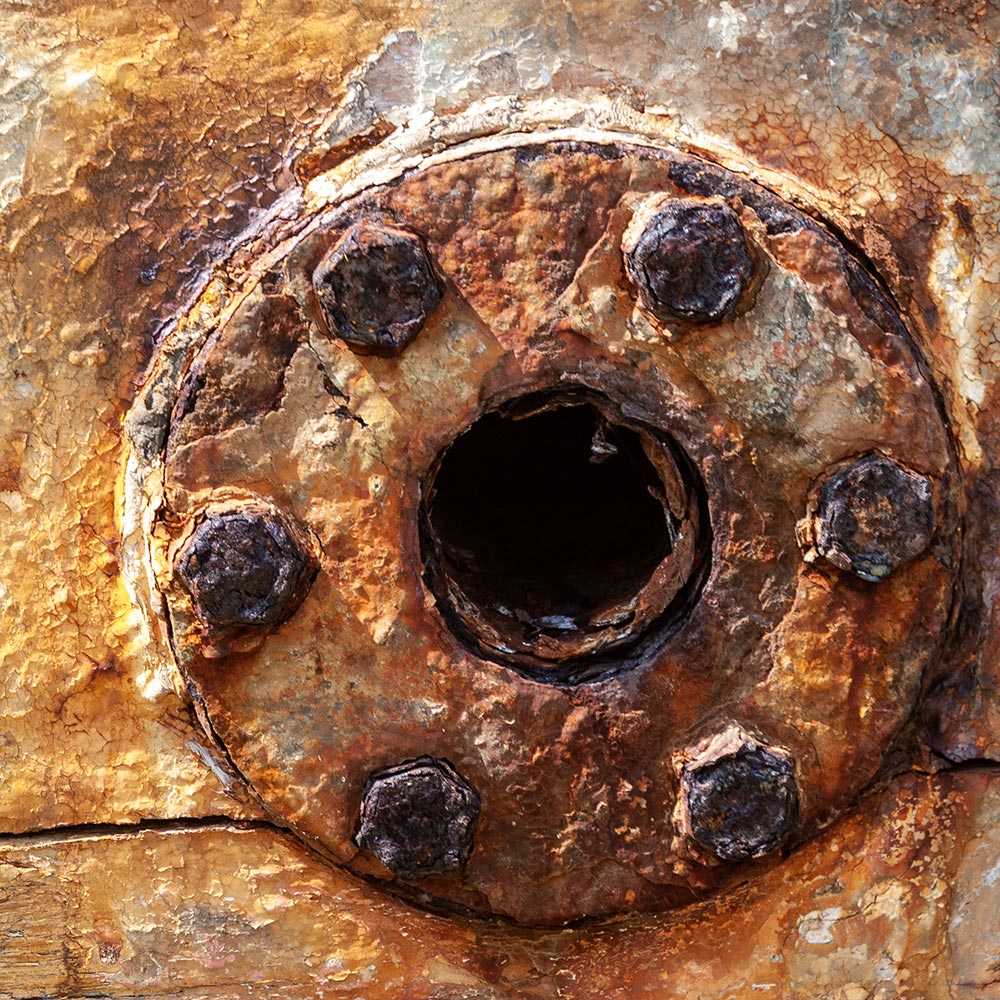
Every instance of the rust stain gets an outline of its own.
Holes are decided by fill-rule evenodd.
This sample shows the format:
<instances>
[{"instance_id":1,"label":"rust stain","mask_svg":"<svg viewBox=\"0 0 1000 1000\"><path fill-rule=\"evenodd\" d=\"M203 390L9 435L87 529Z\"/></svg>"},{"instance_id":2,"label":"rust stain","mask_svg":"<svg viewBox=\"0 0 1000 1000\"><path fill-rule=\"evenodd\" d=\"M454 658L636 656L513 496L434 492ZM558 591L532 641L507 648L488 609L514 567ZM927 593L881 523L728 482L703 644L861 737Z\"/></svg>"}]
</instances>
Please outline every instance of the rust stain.
<instances>
[{"instance_id":1,"label":"rust stain","mask_svg":"<svg viewBox=\"0 0 1000 1000\"><path fill-rule=\"evenodd\" d=\"M5 833L165 817L262 815L247 788L326 857L383 880L387 874L356 842L362 791L371 773L429 753L449 761L484 799L466 868L387 885L416 899L541 922L686 907L550 935L420 915L263 836L250 843L148 836L162 866L132 925L124 900L149 859L116 840L13 859L14 872L58 877L29 883L26 939L11 935L3 975L28 991L199 988L239 973L378 996L452 991L605 997L711 989L869 997L892 975L927 997L994 987L991 771L899 779L818 834L860 791L903 768L1000 759L996 381L998 12L991 3L679 4L520 4L470 14L461 4L133 5L95 10L64 0L39 9L2 4L0 258L0 534L8 570L0 586L5 703L0 807ZM711 574L675 633L583 683L538 683L455 637L427 587L418 519L432 461L486 413L566 380L630 408L628 420L663 424L700 470L713 542ZM294 617L210 658L166 555L208 499L286 509L314 532L321 572ZM801 801L792 854L730 867L704 855L674 824L678 762L729 723L793 759ZM722 200L740 221L756 271L739 307L720 325L684 327L637 305L621 241L646 200ZM359 355L332 336L310 284L316 263L361 214L418 232L443 280L441 305L398 358ZM806 564L796 527L826 469L880 448L933 484L936 518L931 546L878 584L850 579L823 558ZM255 904L198 857L243 871L256 856L274 893ZM567 629L571 615L512 609L520 629ZM270 939L253 906L303 917ZM210 734L188 719L191 691L208 706ZM595 461L615 442L597 427L588 442ZM217 735L245 775L245 788L211 742ZM62 925L79 929L43 952L37 944ZM289 969L296 937L313 964Z\"/></svg>"},{"instance_id":2,"label":"rust stain","mask_svg":"<svg viewBox=\"0 0 1000 1000\"><path fill-rule=\"evenodd\" d=\"M375 772L426 756L452 764L483 800L473 848L458 870L425 875L400 870L396 888L534 923L560 923L619 911L677 906L743 876L745 857L711 858L673 818L679 790L671 759L734 723L747 727L793 769L799 789L788 829L767 844L801 840L837 813L877 774L948 634L956 563L954 456L936 398L900 316L837 238L785 201L704 161L616 142L534 141L427 167L276 230L281 275L248 259L226 280L242 297L213 319L211 297L191 315L208 317L204 344L182 376L166 458L165 505L152 546L153 562L176 563L177 525L206 503L259 498L305 526L318 539L320 571L300 610L279 628L255 629L231 664L219 663L229 647L208 641L186 589L162 571L175 654L233 761L270 809L338 859L373 877L388 878L357 826L362 791ZM934 499L934 530L883 582L813 558L826 537L802 532L815 482L875 449L916 470ZM739 303L680 318L635 293L637 246L683 233L692 255L726 253L731 241L701 243L690 228L715 223L714 212L739 233L748 263ZM393 316L410 317L409 270L385 254L363 258L366 269L388 268L365 294L326 302L329 261L342 259L360 226L427 254L443 284L441 300L386 357L337 334L357 317L329 317L356 304L365 323L378 320L383 282ZM220 426L204 372L252 372L272 326L258 307L257 272L300 324L274 406ZM637 435L637 453L617 473L606 516L555 546L561 527L603 494L590 469L628 452L627 434ZM603 535L643 516L624 485L647 462L654 520L605 544ZM671 276L674 256L647 254L669 295L700 296L688 270ZM867 526L890 497L851 495L843 517ZM640 573L620 575L622 545L655 546L664 546ZM921 512L900 508L895 516L920 522ZM618 785L645 789L643 796L614 793ZM545 466L566 466L549 481Z\"/></svg>"}]
</instances>

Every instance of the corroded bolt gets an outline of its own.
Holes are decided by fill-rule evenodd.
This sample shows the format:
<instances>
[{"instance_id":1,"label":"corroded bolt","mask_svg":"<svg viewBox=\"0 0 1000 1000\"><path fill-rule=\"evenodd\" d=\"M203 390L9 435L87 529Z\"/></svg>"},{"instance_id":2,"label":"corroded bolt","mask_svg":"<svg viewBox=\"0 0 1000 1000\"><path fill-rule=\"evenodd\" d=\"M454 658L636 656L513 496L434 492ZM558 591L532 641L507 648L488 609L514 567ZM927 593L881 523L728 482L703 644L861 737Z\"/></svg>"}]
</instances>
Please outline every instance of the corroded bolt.
<instances>
[{"instance_id":1,"label":"corroded bolt","mask_svg":"<svg viewBox=\"0 0 1000 1000\"><path fill-rule=\"evenodd\" d=\"M347 343L362 350L385 355L397 355L414 339L440 301L442 293L423 244L415 234L397 228L361 222L351 227L324 257L313 273L313 285L328 323L333 331Z\"/></svg>"},{"instance_id":2,"label":"corroded bolt","mask_svg":"<svg viewBox=\"0 0 1000 1000\"><path fill-rule=\"evenodd\" d=\"M370 852L395 875L405 877L447 872L463 868L470 854L480 806L478 795L448 762L428 757L421 757L373 773L368 779L363 798L358 829L355 839L358 846Z\"/></svg>"},{"instance_id":3,"label":"corroded bolt","mask_svg":"<svg viewBox=\"0 0 1000 1000\"><path fill-rule=\"evenodd\" d=\"M175 571L192 598L197 616L204 626L213 629L247 626L253 627L274 626L287 619L299 606L313 578L313 559L281 517L273 512L250 508L208 513L179 551L175 564Z\"/></svg>"},{"instance_id":4,"label":"corroded bolt","mask_svg":"<svg viewBox=\"0 0 1000 1000\"><path fill-rule=\"evenodd\" d=\"M863 579L876 582L886 577L898 567L924 552L932 539L935 520L931 485L927 477L909 470L893 460L877 454L869 454L828 477L819 490L812 522L815 550L835 566L852 572Z\"/></svg>"},{"instance_id":5,"label":"corroded bolt","mask_svg":"<svg viewBox=\"0 0 1000 1000\"><path fill-rule=\"evenodd\" d=\"M792 759L786 752L765 746L752 738L745 736L735 742L712 747L684 767L681 780L683 805L686 812L686 824L692 839L726 862L736 862L764 856L780 847L794 830L799 817L799 800Z\"/></svg>"},{"instance_id":6,"label":"corroded bolt","mask_svg":"<svg viewBox=\"0 0 1000 1000\"><path fill-rule=\"evenodd\" d=\"M637 214L626 231L622 245L627 273L638 291L641 307L662 320L681 319L701 323L718 322L735 310L753 274L753 262L740 220L732 209L722 202L664 198L655 201Z\"/></svg>"}]
</instances>

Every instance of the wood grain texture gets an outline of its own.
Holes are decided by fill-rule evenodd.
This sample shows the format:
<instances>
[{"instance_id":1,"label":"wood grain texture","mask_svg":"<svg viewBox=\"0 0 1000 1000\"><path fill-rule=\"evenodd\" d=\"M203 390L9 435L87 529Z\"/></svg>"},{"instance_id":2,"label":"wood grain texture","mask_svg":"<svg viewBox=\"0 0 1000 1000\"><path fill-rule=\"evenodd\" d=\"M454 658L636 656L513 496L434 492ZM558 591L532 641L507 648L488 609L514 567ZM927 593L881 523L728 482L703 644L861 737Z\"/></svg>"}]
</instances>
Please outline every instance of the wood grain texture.
<instances>
[{"instance_id":1,"label":"wood grain texture","mask_svg":"<svg viewBox=\"0 0 1000 1000\"><path fill-rule=\"evenodd\" d=\"M530 932L487 922L434 916L414 909L315 858L291 837L264 826L222 824L28 838L0 847L0 997L23 1000L46 997L267 997L463 998L595 998L826 997L850 1000L878 997L963 998L996 996L1000 898L997 871L1000 794L988 771L902 777L769 875L669 920L640 917L575 930Z\"/></svg>"}]
</instances>

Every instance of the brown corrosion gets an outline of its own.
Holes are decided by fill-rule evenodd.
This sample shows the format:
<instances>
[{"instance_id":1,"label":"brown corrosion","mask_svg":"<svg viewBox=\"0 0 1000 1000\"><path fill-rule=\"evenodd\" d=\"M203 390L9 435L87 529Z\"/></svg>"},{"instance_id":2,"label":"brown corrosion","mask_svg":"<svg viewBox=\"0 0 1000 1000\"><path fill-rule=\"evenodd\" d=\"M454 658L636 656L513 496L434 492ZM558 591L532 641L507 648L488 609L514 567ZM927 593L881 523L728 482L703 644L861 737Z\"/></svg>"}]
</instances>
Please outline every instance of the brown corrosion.
<instances>
[{"instance_id":1,"label":"brown corrosion","mask_svg":"<svg viewBox=\"0 0 1000 1000\"><path fill-rule=\"evenodd\" d=\"M199 623L208 635L215 637L230 630L259 630L279 625L291 616L305 597L317 568L307 547L299 540L297 531L277 512L242 504L208 511L200 518L174 558L174 572L191 598Z\"/></svg>"},{"instance_id":2,"label":"brown corrosion","mask_svg":"<svg viewBox=\"0 0 1000 1000\"><path fill-rule=\"evenodd\" d=\"M228 755L268 808L336 860L383 879L386 868L357 853L356 821L370 773L424 756L450 761L483 802L474 847L462 869L422 876L400 869L400 890L533 923L559 923L623 910L671 907L740 876L740 864L828 823L878 773L946 633L954 583L953 454L935 397L900 318L840 243L815 222L754 184L676 154L618 143L534 142L429 165L318 213L267 264L268 295L283 295L301 330L272 406L240 424L202 426L198 386L185 377L166 450L165 501L152 546L175 546L173 522L228 495L266 498L317 538L320 569L308 597L288 623L227 661L189 625L175 589L166 581L175 654ZM876 588L804 557L796 532L817 479L876 446L935 482L935 541ZM724 204L757 257L752 294L727 318L677 331L637 302L627 275L625 232L665 196L696 209ZM314 269L372 217L419 236L445 291L415 339L395 358L360 354L328 333L314 306ZM797 792L781 791L784 815L770 836L751 830L713 856L684 823L676 761L735 724L795 762ZM553 558L545 552L572 509L544 475L583 443L581 466L607 462L615 426L636 435L634 465L650 464L653 522L590 563L607 588L580 604L578 558L599 548L617 518L642 521L625 503L621 474L606 514ZM531 501L504 500L470 537L463 534L484 494L493 466L451 454L491 421L508 419L506 436L524 428L541 450L524 488ZM247 314L239 301L197 349L189 370L245 369L224 329ZM507 555L547 517L542 539L523 546L522 577L502 563L508 591L477 570L491 544ZM583 508L602 502L600 480L588 473L576 488ZM828 643L830 629L850 634L843 644ZM649 563L627 547L649 543ZM532 443L526 437L515 449L525 463ZM571 483L573 465L555 477Z\"/></svg>"},{"instance_id":3,"label":"brown corrosion","mask_svg":"<svg viewBox=\"0 0 1000 1000\"><path fill-rule=\"evenodd\" d=\"M927 478L877 454L870 454L828 474L810 505L811 529L817 553L833 564L871 582L879 582L901 565L925 551L934 533L933 486Z\"/></svg>"},{"instance_id":4,"label":"brown corrosion","mask_svg":"<svg viewBox=\"0 0 1000 1000\"><path fill-rule=\"evenodd\" d=\"M4 986L16 997L86 992L112 997L198 995L217 1000L269 990L296 1000L326 992L376 998L452 996L631 1000L634 996L698 997L708 988L739 996L755 983L777 997L877 995L894 978L911 986L926 1000L991 994L998 914L988 882L997 860L987 841L1000 819L1000 799L988 769L947 774L902 776L774 870L726 895L672 914L549 933L423 913L326 864L289 835L267 828L219 823L86 837L75 833L0 847L0 888L10 893L6 913L16 933L5 948ZM59 951L37 946L50 938L55 913L76 930Z\"/></svg>"},{"instance_id":5,"label":"brown corrosion","mask_svg":"<svg viewBox=\"0 0 1000 1000\"><path fill-rule=\"evenodd\" d=\"M321 308L333 333L357 349L389 355L399 354L416 337L439 302L442 294L423 246L416 234L362 221L349 230L325 256L313 273L312 280Z\"/></svg>"},{"instance_id":6,"label":"brown corrosion","mask_svg":"<svg viewBox=\"0 0 1000 1000\"><path fill-rule=\"evenodd\" d=\"M627 274L637 288L643 308L662 320L688 320L699 323L719 322L734 312L745 295L754 271L751 255L737 214L723 201L698 202L688 199L653 198L634 216L624 237L623 250Z\"/></svg>"},{"instance_id":7,"label":"brown corrosion","mask_svg":"<svg viewBox=\"0 0 1000 1000\"><path fill-rule=\"evenodd\" d=\"M57 0L40 6L1 2L0 121L0 361L6 393L0 423L4 725L0 739L5 941L0 991L14 995L274 995L613 997L722 994L779 997L989 996L996 988L996 765L1000 752L997 350L998 220L997 8L989 3L740 4L631 2L615 10L590 2L511 4L470 15L467 3L89 4ZM715 163L781 196L736 205L753 254L767 226L765 264L784 242L794 271L870 317L867 327L846 310L849 332L890 369L910 364L896 327L903 315L921 372L938 389L933 405L915 395L899 406L942 417L957 454L940 483L916 426L912 453L895 455L955 502L935 514L935 531L957 540L948 567L959 583L944 627L931 592L941 583L922 555L875 586L816 561L770 641L775 702L759 704L740 675L716 683L768 731L755 734L805 760L814 744L827 762L804 786L855 807L765 875L676 914L639 915L549 935L416 911L353 879L266 823L247 830L208 818L265 815L191 714L189 695L173 667L164 607L144 594L146 524L134 511L156 509L159 483L144 470L162 451L170 393L146 369L184 312L215 278L212 317L252 288L218 332L238 345L195 355L209 324L187 326L185 399L174 407L173 453L199 442L226 480L248 425L289 444L273 427L285 406L309 288L290 301L261 256L356 177L357 157L396 148L410 170L453 141L551 129L614 131L694 155L671 166L671 197L723 198ZM603 816L602 774L628 752L629 702L593 705L579 691L553 743L529 747L557 790L576 783L562 841L576 851ZM582 268L607 220L583 183L578 206L547 179L575 231L563 238L544 206L521 208L503 173L493 176L494 204L535 223L504 246L508 264L529 246L573 286L567 340L605 295L633 302L627 274L610 283ZM394 411L412 423L436 388L403 354L407 398L378 396L389 370L368 359L347 378L324 358L314 374L329 409L353 435ZM377 609L397 606L384 561L338 607L350 639L386 638ZM790 515L776 502L746 507L740 543L759 560L796 564L802 549L769 545L764 527L791 539ZM439 715L438 666L408 656L388 637L400 675L415 670L430 687L416 697L387 698L381 719ZM658 690L671 721L695 712L727 645L706 635L699 651L707 673ZM336 554L357 566L379 551L365 515L382 490L374 443L351 512L359 544ZM260 502L296 463L278 446L225 501ZM781 450L782 388L775 385L755 412L762 457ZM429 198L426 215L471 212L459 170ZM802 218L822 219L852 255L833 262L798 229ZM844 772L880 773L914 769L861 801L842 787ZM747 574L734 581L735 621L752 618L735 584L748 584L765 612L787 592ZM477 327L476 307L444 285L453 338ZM499 721L490 764L516 759L522 730ZM944 628L944 642L921 678L898 668ZM773 460L765 472L804 497L824 477L820 461L808 484ZM742 381L719 363L712 374L734 406L751 405ZM309 653L327 632L317 621L299 651L319 678L331 664ZM173 495L172 540L204 496ZM519 719L546 711L546 697L501 700ZM129 504L122 482L138 464L150 496ZM815 668L833 647L852 665L846 676ZM674 775L704 738L695 734L662 768ZM491 264L488 278L516 291L522 274ZM262 339L253 299L279 307ZM648 774L619 790L642 810ZM656 368L624 339L613 344L627 362ZM462 715L471 727L491 702L483 690ZM420 756L420 746L388 748L384 765ZM335 663L353 678L366 676L366 657ZM321 196L299 186L339 169ZM476 239L465 242L467 276L480 266ZM325 425L313 446L330 450L342 440ZM857 374L840 360L834 373L849 393ZM927 619L924 639L908 630L907 613ZM856 749L852 734L869 726L880 734ZM834 394L815 409L820 425L836 408ZM918 705L897 731L897 701ZM694 330L692 356L717 344ZM719 418L715 439L743 446ZM591 873L598 899L611 862ZM312 598L275 635L297 629ZM216 659L233 673L257 660ZM351 711L350 688L326 692ZM255 754L277 746L260 727ZM871 439L837 464L883 446ZM175 829L171 817L203 817Z\"/></svg>"},{"instance_id":8,"label":"brown corrosion","mask_svg":"<svg viewBox=\"0 0 1000 1000\"><path fill-rule=\"evenodd\" d=\"M418 758L375 772L369 777L363 797L355 840L360 847L370 852L394 875L410 879L464 868L473 847L475 830L480 808L478 795L448 762L427 758Z\"/></svg>"},{"instance_id":9,"label":"brown corrosion","mask_svg":"<svg viewBox=\"0 0 1000 1000\"><path fill-rule=\"evenodd\" d=\"M767 855L778 849L793 836L799 817L799 799L793 758L782 749L764 745L746 734L731 730L717 736L695 750L680 772L681 799L678 804L682 827L691 839L723 861L741 861Z\"/></svg>"}]
</instances>

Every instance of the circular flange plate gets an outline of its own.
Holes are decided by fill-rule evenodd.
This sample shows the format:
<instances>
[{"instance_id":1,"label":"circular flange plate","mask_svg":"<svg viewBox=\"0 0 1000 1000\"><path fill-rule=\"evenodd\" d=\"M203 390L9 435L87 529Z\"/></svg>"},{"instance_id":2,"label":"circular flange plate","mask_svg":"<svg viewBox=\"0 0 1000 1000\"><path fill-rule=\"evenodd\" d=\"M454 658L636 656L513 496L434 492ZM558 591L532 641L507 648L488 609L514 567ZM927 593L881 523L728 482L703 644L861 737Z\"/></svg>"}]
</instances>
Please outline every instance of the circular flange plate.
<instances>
[{"instance_id":1,"label":"circular flange plate","mask_svg":"<svg viewBox=\"0 0 1000 1000\"><path fill-rule=\"evenodd\" d=\"M536 137L464 156L457 153L303 215L248 263L230 269L184 321L198 331L171 392L169 437L153 461L148 555L165 600L175 661L228 756L273 814L337 861L419 897L544 925L630 910L675 907L735 878L826 824L875 777L915 702L948 623L957 568L955 476L951 444L936 396L900 317L863 266L822 225L761 187L722 169L672 151L618 141L543 142ZM651 484L672 539L633 582L609 590L624 624L596 640L575 617L479 596L458 609L428 540L427 501L447 450L493 414L509 414L528 399L530 414L590 407L595 417L590 458L606 458L609 429L633 433L660 482ZM218 626L196 604L180 568L196 534L248 511L264 525L282 524L312 585L265 625ZM885 572L868 579L828 559L830 525L817 523L839 486L844 479L849 536L886 551ZM421 829L448 840L440 817L420 826L426 806L455 812L455 844L420 852ZM643 617L639 593L661 566L670 598ZM226 582L222 558L212 583L242 593L260 580L236 566ZM600 524L588 523L600 560L596 570L612 566ZM602 522L612 534L633 508L615 509L613 490ZM930 525L920 543L893 534ZM599 617L596 597L584 615L589 629ZM558 428L538 446L559 450ZM667 464L648 441L667 442Z\"/></svg>"}]
</instances>

